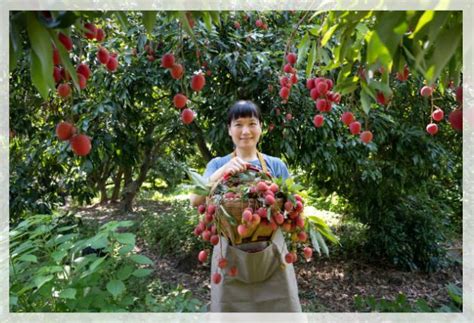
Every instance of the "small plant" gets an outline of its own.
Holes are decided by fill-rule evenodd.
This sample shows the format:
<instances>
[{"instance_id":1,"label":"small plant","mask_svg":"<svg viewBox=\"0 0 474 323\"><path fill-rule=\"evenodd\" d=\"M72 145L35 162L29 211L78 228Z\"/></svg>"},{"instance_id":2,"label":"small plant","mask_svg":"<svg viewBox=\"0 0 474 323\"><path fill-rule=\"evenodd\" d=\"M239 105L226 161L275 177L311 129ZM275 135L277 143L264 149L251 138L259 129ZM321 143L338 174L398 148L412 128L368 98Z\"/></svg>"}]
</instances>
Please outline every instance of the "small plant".
<instances>
[{"instance_id":1,"label":"small plant","mask_svg":"<svg viewBox=\"0 0 474 323\"><path fill-rule=\"evenodd\" d=\"M136 235L122 230L133 225L132 221L111 221L101 226L96 235L88 238L81 236L76 225L60 225L61 216L55 215L33 215L20 223L10 231L10 311L15 312L58 312L85 311L89 312L100 311L129 311L140 298L129 292L137 285L143 284L143 279L154 271L147 267L153 263L149 258L134 252Z\"/></svg>"},{"instance_id":2,"label":"small plant","mask_svg":"<svg viewBox=\"0 0 474 323\"><path fill-rule=\"evenodd\" d=\"M436 307L431 306L423 299L417 299L414 303L410 303L407 298L402 292L398 294L395 300L390 300L384 299L376 300L374 296L362 297L357 294L354 298L354 304L356 311L361 312L462 312L462 289L451 283L446 286L450 298L449 303Z\"/></svg>"}]
</instances>

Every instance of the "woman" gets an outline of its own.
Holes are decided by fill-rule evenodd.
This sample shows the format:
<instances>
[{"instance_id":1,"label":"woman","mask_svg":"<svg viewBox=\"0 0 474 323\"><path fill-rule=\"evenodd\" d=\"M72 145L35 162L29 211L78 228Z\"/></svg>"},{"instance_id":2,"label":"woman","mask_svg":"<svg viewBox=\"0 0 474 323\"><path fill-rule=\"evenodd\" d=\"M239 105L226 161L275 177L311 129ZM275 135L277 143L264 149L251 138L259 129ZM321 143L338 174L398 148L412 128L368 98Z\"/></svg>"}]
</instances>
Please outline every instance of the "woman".
<instances>
[{"instance_id":1,"label":"woman","mask_svg":"<svg viewBox=\"0 0 474 323\"><path fill-rule=\"evenodd\" d=\"M220 256L236 261L238 273L234 278L225 274L221 284L211 284L211 312L302 312L298 296L298 291L294 269L292 264L286 264L282 258L288 251L281 231L278 229L272 238L271 242L263 242L230 246L226 238L221 237L221 243L214 246L211 269L211 273L218 272L217 265ZM257 151L257 145L262 132L262 118L259 108L252 101L238 101L229 109L227 121L228 131L235 146L235 151L227 156L214 158L208 164L204 175L211 183L215 183L226 173L234 174L246 170L246 165L250 163L265 171L269 171L273 177L289 178L289 173L287 167L279 158L268 156ZM190 198L193 206L197 206L205 202L205 197L192 194ZM250 253L245 251L250 248L259 251Z\"/></svg>"}]
</instances>

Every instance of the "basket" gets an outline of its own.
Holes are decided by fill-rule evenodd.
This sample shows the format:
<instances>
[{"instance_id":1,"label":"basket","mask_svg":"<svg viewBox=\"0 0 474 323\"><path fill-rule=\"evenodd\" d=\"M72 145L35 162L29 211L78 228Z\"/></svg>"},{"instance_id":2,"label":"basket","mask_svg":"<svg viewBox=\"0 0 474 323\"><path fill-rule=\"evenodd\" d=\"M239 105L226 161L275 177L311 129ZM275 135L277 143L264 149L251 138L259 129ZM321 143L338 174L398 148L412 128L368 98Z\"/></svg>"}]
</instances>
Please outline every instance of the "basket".
<instances>
[{"instance_id":1,"label":"basket","mask_svg":"<svg viewBox=\"0 0 474 323\"><path fill-rule=\"evenodd\" d=\"M259 241L266 241L270 240L274 232L271 224L264 221L257 223L253 223L248 227L248 231L246 235L240 236L237 230L237 226L242 223L242 214L245 209L249 207L255 210L258 207L264 205L256 198L251 198L244 200L241 198L221 198L217 199L214 195L215 190L222 181L221 178L213 187L206 203L218 205L214 216L222 233L228 238L232 245L236 245L244 243ZM285 202L283 198L276 198L274 203L271 208L273 214L280 212ZM232 224L233 221L228 218L230 217L235 220L235 224ZM261 170L255 169L249 169L258 172Z\"/></svg>"}]
</instances>

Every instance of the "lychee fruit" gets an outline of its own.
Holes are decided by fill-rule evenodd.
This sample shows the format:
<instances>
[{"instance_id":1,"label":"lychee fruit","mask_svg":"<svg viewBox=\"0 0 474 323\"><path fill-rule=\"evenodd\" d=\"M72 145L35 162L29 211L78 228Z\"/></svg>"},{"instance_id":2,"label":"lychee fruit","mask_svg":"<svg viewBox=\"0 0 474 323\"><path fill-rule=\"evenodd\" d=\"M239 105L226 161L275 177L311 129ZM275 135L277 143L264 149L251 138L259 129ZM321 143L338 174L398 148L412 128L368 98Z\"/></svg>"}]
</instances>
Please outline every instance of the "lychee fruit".
<instances>
[{"instance_id":1,"label":"lychee fruit","mask_svg":"<svg viewBox=\"0 0 474 323\"><path fill-rule=\"evenodd\" d=\"M175 58L173 54L167 53L162 56L161 62L161 66L165 68L172 68L175 62Z\"/></svg>"},{"instance_id":2,"label":"lychee fruit","mask_svg":"<svg viewBox=\"0 0 474 323\"><path fill-rule=\"evenodd\" d=\"M97 57L100 63L105 64L107 64L109 60L110 56L108 51L106 48L102 47L101 46L97 52Z\"/></svg>"},{"instance_id":3,"label":"lychee fruit","mask_svg":"<svg viewBox=\"0 0 474 323\"><path fill-rule=\"evenodd\" d=\"M182 111L181 115L181 119L183 123L187 125L193 122L195 116L193 111L191 109L187 108L186 108Z\"/></svg>"},{"instance_id":4,"label":"lychee fruit","mask_svg":"<svg viewBox=\"0 0 474 323\"><path fill-rule=\"evenodd\" d=\"M438 125L434 123L431 123L427 125L426 130L430 135L435 135L438 131Z\"/></svg>"},{"instance_id":5,"label":"lychee fruit","mask_svg":"<svg viewBox=\"0 0 474 323\"><path fill-rule=\"evenodd\" d=\"M296 63L297 59L297 55L294 53L289 53L286 57L287 62L292 65L294 65Z\"/></svg>"},{"instance_id":6,"label":"lychee fruit","mask_svg":"<svg viewBox=\"0 0 474 323\"><path fill-rule=\"evenodd\" d=\"M58 86L57 91L58 95L62 97L68 97L71 93L71 89L68 83L63 83Z\"/></svg>"},{"instance_id":7,"label":"lychee fruit","mask_svg":"<svg viewBox=\"0 0 474 323\"><path fill-rule=\"evenodd\" d=\"M170 69L170 73L173 79L179 79L183 76L184 72L183 66L180 64L174 64L172 68Z\"/></svg>"},{"instance_id":8,"label":"lychee fruit","mask_svg":"<svg viewBox=\"0 0 474 323\"><path fill-rule=\"evenodd\" d=\"M59 140L65 141L63 140L68 140L73 136L75 132L75 128L74 127L71 123L67 122L61 122L57 124L56 129L56 134Z\"/></svg>"},{"instance_id":9,"label":"lychee fruit","mask_svg":"<svg viewBox=\"0 0 474 323\"><path fill-rule=\"evenodd\" d=\"M99 28L97 30L96 36L96 40L100 42L104 40L105 38L105 33L103 29Z\"/></svg>"},{"instance_id":10,"label":"lychee fruit","mask_svg":"<svg viewBox=\"0 0 474 323\"><path fill-rule=\"evenodd\" d=\"M433 88L429 86L423 86L420 91L421 96L426 97L427 97L431 96L433 92Z\"/></svg>"},{"instance_id":11,"label":"lychee fruit","mask_svg":"<svg viewBox=\"0 0 474 323\"><path fill-rule=\"evenodd\" d=\"M184 95L180 93L179 93L175 95L173 99L173 102L176 108L181 109L185 107L187 102L187 97Z\"/></svg>"},{"instance_id":12,"label":"lychee fruit","mask_svg":"<svg viewBox=\"0 0 474 323\"><path fill-rule=\"evenodd\" d=\"M444 117L444 111L442 109L438 108L434 111L433 110L432 116L433 120L437 121L437 122L441 121Z\"/></svg>"},{"instance_id":13,"label":"lychee fruit","mask_svg":"<svg viewBox=\"0 0 474 323\"><path fill-rule=\"evenodd\" d=\"M106 66L109 71L111 72L115 72L116 71L118 66L118 62L115 56L110 56Z\"/></svg>"},{"instance_id":14,"label":"lychee fruit","mask_svg":"<svg viewBox=\"0 0 474 323\"><path fill-rule=\"evenodd\" d=\"M208 257L208 253L204 250L200 251L198 255L198 259L200 262L204 262L206 261Z\"/></svg>"},{"instance_id":15,"label":"lychee fruit","mask_svg":"<svg viewBox=\"0 0 474 323\"><path fill-rule=\"evenodd\" d=\"M449 115L448 119L453 129L460 131L462 131L463 126L462 121L462 109L459 109L452 111Z\"/></svg>"},{"instance_id":16,"label":"lychee fruit","mask_svg":"<svg viewBox=\"0 0 474 323\"><path fill-rule=\"evenodd\" d=\"M61 31L58 35L58 38L59 40L67 51L71 51L72 47L73 49L73 44L72 39L63 33Z\"/></svg>"},{"instance_id":17,"label":"lychee fruit","mask_svg":"<svg viewBox=\"0 0 474 323\"><path fill-rule=\"evenodd\" d=\"M352 121L354 122L350 123L349 127L351 134L355 135L359 134L361 129L361 125L360 122L356 121Z\"/></svg>"},{"instance_id":18,"label":"lychee fruit","mask_svg":"<svg viewBox=\"0 0 474 323\"><path fill-rule=\"evenodd\" d=\"M198 75L194 75L191 80L191 88L195 91L200 91L205 85L205 77L201 74L196 74Z\"/></svg>"},{"instance_id":19,"label":"lychee fruit","mask_svg":"<svg viewBox=\"0 0 474 323\"><path fill-rule=\"evenodd\" d=\"M366 143L366 144L372 141L373 137L373 135L371 131L367 130L365 131L364 131L360 134L360 138L362 142Z\"/></svg>"},{"instance_id":20,"label":"lychee fruit","mask_svg":"<svg viewBox=\"0 0 474 323\"><path fill-rule=\"evenodd\" d=\"M351 112L347 111L342 114L341 119L344 124L348 126L352 123L354 119L354 115Z\"/></svg>"},{"instance_id":21,"label":"lychee fruit","mask_svg":"<svg viewBox=\"0 0 474 323\"><path fill-rule=\"evenodd\" d=\"M88 155L92 147L91 145L91 141L89 137L83 134L78 134L80 135L74 135L70 140L70 142L71 148L74 153L79 156L84 156Z\"/></svg>"},{"instance_id":22,"label":"lychee fruit","mask_svg":"<svg viewBox=\"0 0 474 323\"><path fill-rule=\"evenodd\" d=\"M313 123L316 128L322 127L324 123L324 116L320 114L318 114L314 116Z\"/></svg>"}]
</instances>

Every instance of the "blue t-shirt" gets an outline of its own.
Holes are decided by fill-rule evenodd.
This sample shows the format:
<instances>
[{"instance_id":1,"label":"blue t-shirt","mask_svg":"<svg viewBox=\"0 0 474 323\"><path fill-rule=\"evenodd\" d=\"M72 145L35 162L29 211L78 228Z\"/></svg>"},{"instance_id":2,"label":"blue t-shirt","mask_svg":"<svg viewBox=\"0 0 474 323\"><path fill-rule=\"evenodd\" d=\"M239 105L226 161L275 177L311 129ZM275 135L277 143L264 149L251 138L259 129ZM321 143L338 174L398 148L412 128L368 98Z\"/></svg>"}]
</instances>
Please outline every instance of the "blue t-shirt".
<instances>
[{"instance_id":1,"label":"blue t-shirt","mask_svg":"<svg viewBox=\"0 0 474 323\"><path fill-rule=\"evenodd\" d=\"M283 179L287 179L290 175L286 165L280 158L274 157L268 155L262 154L268 170L273 177L283 177ZM229 161L231 160L233 154L229 154L223 157L218 157L214 158L207 164L205 172L203 176L208 179L212 174ZM262 169L262 167L259 160L258 159L248 162L254 165L260 169Z\"/></svg>"}]
</instances>

